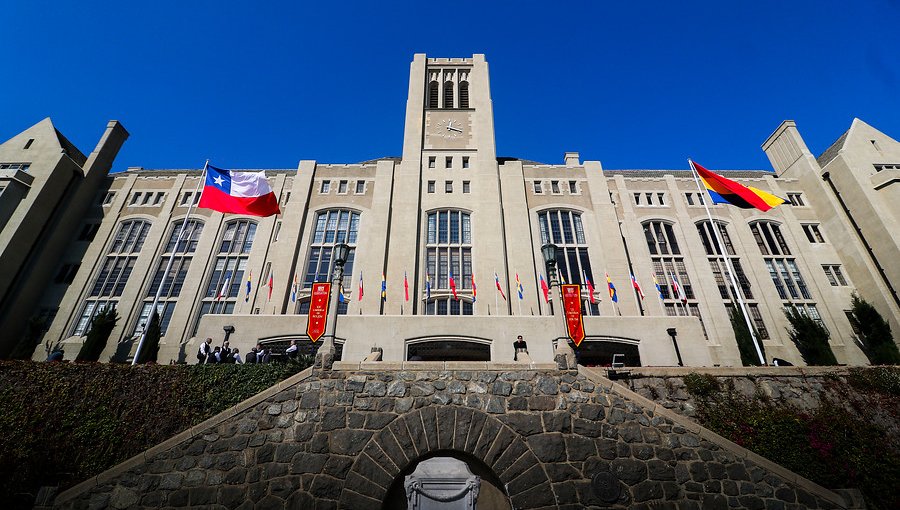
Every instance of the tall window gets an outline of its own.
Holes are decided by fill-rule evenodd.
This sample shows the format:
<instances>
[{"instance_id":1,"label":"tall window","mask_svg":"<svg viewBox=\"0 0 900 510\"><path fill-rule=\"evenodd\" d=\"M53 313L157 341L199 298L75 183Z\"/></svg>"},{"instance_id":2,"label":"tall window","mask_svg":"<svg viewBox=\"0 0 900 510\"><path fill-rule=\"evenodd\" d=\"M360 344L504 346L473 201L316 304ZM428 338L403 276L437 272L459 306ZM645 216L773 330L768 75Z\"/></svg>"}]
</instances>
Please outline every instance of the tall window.
<instances>
[{"instance_id":1,"label":"tall window","mask_svg":"<svg viewBox=\"0 0 900 510\"><path fill-rule=\"evenodd\" d=\"M427 217L426 250L426 273L431 282L431 300L426 302L425 313L431 315L472 315L473 309L471 297L472 281L472 237L470 216L467 212L451 209L428 212ZM459 300L452 298L449 279L451 270Z\"/></svg>"},{"instance_id":2,"label":"tall window","mask_svg":"<svg viewBox=\"0 0 900 510\"><path fill-rule=\"evenodd\" d=\"M459 85L459 108L469 108L469 85L467 81L462 81Z\"/></svg>"},{"instance_id":3,"label":"tall window","mask_svg":"<svg viewBox=\"0 0 900 510\"><path fill-rule=\"evenodd\" d=\"M737 302L738 296L734 295L728 270L721 257L723 248L718 241L720 240L735 272L735 278L740 286L743 297L748 303L749 311L759 339L769 339L768 333L757 305L751 302L754 298L749 281L744 272L739 258L736 254L725 223L715 222L719 232L718 239L709 221L701 221L696 224L698 232L707 255L710 266L722 299L726 302L726 308L730 308L732 302Z\"/></svg>"},{"instance_id":4,"label":"tall window","mask_svg":"<svg viewBox=\"0 0 900 510\"><path fill-rule=\"evenodd\" d=\"M344 269L345 281L345 293L348 289L346 282L352 277L359 223L360 213L346 209L332 209L318 212L316 216L315 228L305 271L302 282L302 289L311 289L313 282L330 282L334 266L334 245L344 243L351 247ZM305 298L299 300L297 307L297 313L304 314L309 312L309 300ZM347 314L349 299L338 305L338 314Z\"/></svg>"},{"instance_id":5,"label":"tall window","mask_svg":"<svg viewBox=\"0 0 900 510\"><path fill-rule=\"evenodd\" d=\"M428 108L439 108L439 83L436 81L430 81L428 89Z\"/></svg>"},{"instance_id":6,"label":"tall window","mask_svg":"<svg viewBox=\"0 0 900 510\"><path fill-rule=\"evenodd\" d=\"M781 299L788 301L813 299L801 274L794 258L790 257L791 252L781 232L778 224L767 221L758 221L749 225L762 255L772 280Z\"/></svg>"},{"instance_id":7,"label":"tall window","mask_svg":"<svg viewBox=\"0 0 900 510\"><path fill-rule=\"evenodd\" d=\"M582 309L594 315L599 314L599 305L590 303L585 277L590 279L595 289L605 286L605 281L599 285L592 272L584 230L580 213L567 210L551 210L539 212L538 216L541 239L542 244L552 243L558 247L557 256L557 269L560 276L567 284L581 284L584 301Z\"/></svg>"},{"instance_id":8,"label":"tall window","mask_svg":"<svg viewBox=\"0 0 900 510\"><path fill-rule=\"evenodd\" d=\"M699 311L699 307L695 300L693 289L672 224L661 220L652 220L643 223L643 228L648 249L650 253L656 279L660 286L666 313L671 316L680 315L691 315L699 318L705 335L708 335ZM674 284L676 280L682 292L681 296L676 293Z\"/></svg>"},{"instance_id":9,"label":"tall window","mask_svg":"<svg viewBox=\"0 0 900 510\"><path fill-rule=\"evenodd\" d=\"M215 259L213 270L207 285L197 320L199 325L199 318L208 313L217 314L232 314L240 292L241 286L245 281L247 261L254 241L257 225L254 221L246 220L235 220L226 224L219 245L218 253Z\"/></svg>"},{"instance_id":10,"label":"tall window","mask_svg":"<svg viewBox=\"0 0 900 510\"><path fill-rule=\"evenodd\" d=\"M180 242L178 239L184 219L173 223L164 252L159 258L156 271L146 294L133 334L137 336L142 334L144 329L149 322L153 300L162 283L166 267L171 256L175 257L169 272L165 277L165 281L156 310L160 317L161 336L165 334L183 285L203 228L203 223L198 220L190 220L186 226Z\"/></svg>"},{"instance_id":11,"label":"tall window","mask_svg":"<svg viewBox=\"0 0 900 510\"><path fill-rule=\"evenodd\" d=\"M444 83L443 100L443 108L449 109L453 107L453 82L448 80Z\"/></svg>"},{"instance_id":12,"label":"tall window","mask_svg":"<svg viewBox=\"0 0 900 510\"><path fill-rule=\"evenodd\" d=\"M107 253L107 256L95 279L88 297L82 309L82 313L73 330L73 335L79 336L85 334L89 328L90 322L94 315L104 308L115 308L133 269L138 255L143 245L150 227L150 222L143 220L128 220L121 223Z\"/></svg>"}]
</instances>

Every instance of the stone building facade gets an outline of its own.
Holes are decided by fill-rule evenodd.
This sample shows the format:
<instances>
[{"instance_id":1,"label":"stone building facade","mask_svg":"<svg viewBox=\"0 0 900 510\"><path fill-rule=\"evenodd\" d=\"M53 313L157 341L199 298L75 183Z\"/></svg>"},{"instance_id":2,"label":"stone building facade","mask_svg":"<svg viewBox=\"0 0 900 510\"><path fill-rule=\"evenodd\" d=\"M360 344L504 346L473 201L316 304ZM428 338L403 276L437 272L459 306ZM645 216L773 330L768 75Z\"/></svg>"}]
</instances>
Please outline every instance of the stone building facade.
<instances>
[{"instance_id":1,"label":"stone building facade","mask_svg":"<svg viewBox=\"0 0 900 510\"><path fill-rule=\"evenodd\" d=\"M687 170L607 170L597 161L581 161L578 153L567 153L560 165L497 156L487 62L482 54L467 58L428 58L420 53L411 64L402 156L351 164L328 164L303 159L296 169L265 169L283 211L278 217L252 218L194 209L187 227L188 239L176 246L173 239L200 191L201 170L130 169L95 179L76 197L53 209L55 243L38 244L41 262L19 277L0 303L0 325L11 334L0 347L8 353L29 315L45 319L44 343L63 347L70 358L76 355L94 313L114 305L121 317L102 359L128 360L133 354L170 255L176 258L159 306L163 331L159 361L193 361L200 340L210 337L220 344L230 326L230 344L244 352L259 342L280 346L294 339L306 350L316 349L305 334L311 283L329 279L334 244L345 241L352 247L336 333L341 359L359 362L376 346L387 360L512 361L515 335L524 334L534 361L552 361L554 342L563 335L562 322L542 293L540 281L548 279L540 249L547 241L559 245L564 281L583 285L586 340L576 352L583 364L609 364L616 353L626 365L676 365L708 366L741 364L728 314L733 295L696 182ZM803 363L786 333L785 306L795 306L827 326L838 361L850 364L866 363L846 315L852 291L873 303L896 331L900 331L897 264L890 263L898 254L897 204L900 144L859 120L818 160L809 152L793 122L785 121L763 145L775 171L749 170L721 171L726 176L791 200L765 214L717 204L711 208L767 356ZM0 162L31 162L31 176L51 167L60 135L41 123L0 146ZM0 197L0 205L14 219L33 214L52 197L23 201L8 188ZM96 151L109 161L125 136L116 124L107 150ZM22 222L3 224L2 239L22 233ZM606 287L606 274L618 291L618 303L611 302ZM672 292L673 275L686 291L684 301ZM643 299L631 287L632 273L643 289ZM20 251L4 244L3 258ZM24 276L47 285L24 285ZM1 174L2 183L14 181L15 175ZM595 289L593 300L588 297L588 279ZM42 344L33 357L47 356Z\"/></svg>"}]
</instances>

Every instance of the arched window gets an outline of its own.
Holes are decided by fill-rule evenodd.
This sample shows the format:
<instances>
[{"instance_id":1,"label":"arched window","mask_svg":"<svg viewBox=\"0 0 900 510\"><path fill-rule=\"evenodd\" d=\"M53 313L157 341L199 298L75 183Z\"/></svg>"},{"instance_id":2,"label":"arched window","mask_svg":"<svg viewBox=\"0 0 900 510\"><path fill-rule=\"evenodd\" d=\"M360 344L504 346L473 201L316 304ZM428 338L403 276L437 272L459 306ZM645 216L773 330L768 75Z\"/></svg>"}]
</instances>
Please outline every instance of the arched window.
<instances>
[{"instance_id":1,"label":"arched window","mask_svg":"<svg viewBox=\"0 0 900 510\"><path fill-rule=\"evenodd\" d=\"M812 297L806 284L793 257L789 257L791 253L777 223L769 221L757 221L750 224L750 228L762 255L772 280L781 299L788 301L801 299L809 301Z\"/></svg>"},{"instance_id":2,"label":"arched window","mask_svg":"<svg viewBox=\"0 0 900 510\"><path fill-rule=\"evenodd\" d=\"M591 303L585 278L589 279L597 291L598 283L592 272L584 230L580 213L568 210L550 210L540 212L538 216L541 239L541 244L553 243L558 247L557 262L559 276L565 283L582 285L582 294L584 298L583 310L593 315L599 315L599 304Z\"/></svg>"},{"instance_id":3,"label":"arched window","mask_svg":"<svg viewBox=\"0 0 900 510\"><path fill-rule=\"evenodd\" d=\"M470 216L468 212L448 209L428 212L427 217L427 225L425 259L426 278L429 282L431 297L425 296L426 302L425 313L440 315L470 315L474 312L471 300L472 278L472 237ZM453 298L450 283L451 271L457 292L457 299Z\"/></svg>"},{"instance_id":4,"label":"arched window","mask_svg":"<svg viewBox=\"0 0 900 510\"><path fill-rule=\"evenodd\" d=\"M448 80L444 83L443 100L443 108L448 109L453 108L453 88L454 90L453 82Z\"/></svg>"},{"instance_id":5,"label":"arched window","mask_svg":"<svg viewBox=\"0 0 900 510\"><path fill-rule=\"evenodd\" d=\"M244 284L247 270L247 262L255 237L257 223L250 220L235 220L226 224L219 244L219 248L207 286L197 319L199 325L199 318L208 313L215 314L231 314L235 308L242 284Z\"/></svg>"},{"instance_id":6,"label":"arched window","mask_svg":"<svg viewBox=\"0 0 900 510\"><path fill-rule=\"evenodd\" d=\"M462 81L459 85L459 108L469 108L469 85L467 81Z\"/></svg>"},{"instance_id":7,"label":"arched window","mask_svg":"<svg viewBox=\"0 0 900 510\"><path fill-rule=\"evenodd\" d=\"M148 289L133 333L134 337L141 335L149 320L153 300L163 280L165 269L169 262L170 257L175 256L170 270L165 280L157 307L157 312L160 317L161 336L165 334L179 296L204 226L200 220L192 219L187 224L179 242L178 239L184 220L173 222L164 251L159 258L154 276Z\"/></svg>"},{"instance_id":8,"label":"arched window","mask_svg":"<svg viewBox=\"0 0 900 510\"><path fill-rule=\"evenodd\" d=\"M744 300L748 301L747 305L759 339L769 339L768 332L758 308L757 304L751 302L754 298L750 283L743 270L740 260L735 251L725 222L716 221L718 237L708 219L696 223L697 230L707 255L708 261L722 299L726 302L726 307L730 308L737 299L732 286L728 268L722 261L722 244L733 269Z\"/></svg>"},{"instance_id":9,"label":"arched window","mask_svg":"<svg viewBox=\"0 0 900 510\"><path fill-rule=\"evenodd\" d=\"M675 235L673 223L661 220L651 220L642 223L644 233L654 270L654 274L663 296L666 314L670 316L685 315L691 315L699 318L705 335L707 335L695 296L689 275Z\"/></svg>"},{"instance_id":10,"label":"arched window","mask_svg":"<svg viewBox=\"0 0 900 510\"><path fill-rule=\"evenodd\" d=\"M428 89L428 108L439 108L439 83L436 81L430 81Z\"/></svg>"},{"instance_id":11,"label":"arched window","mask_svg":"<svg viewBox=\"0 0 900 510\"><path fill-rule=\"evenodd\" d=\"M302 289L311 289L313 282L331 282L334 261L333 254L333 249L336 244L344 243L350 246L350 252L344 267L345 283L345 293L347 289L347 282L352 281L355 252L360 217L360 213L347 209L329 209L317 213L308 257L302 282ZM298 313L307 313L309 304L308 300L300 300L298 304ZM338 305L338 313L345 315L349 299Z\"/></svg>"},{"instance_id":12,"label":"arched window","mask_svg":"<svg viewBox=\"0 0 900 510\"><path fill-rule=\"evenodd\" d=\"M84 335L89 328L90 322L94 315L104 308L115 308L136 262L137 256L143 245L150 228L150 222L143 220L128 220L121 223L107 252L107 256L96 277L83 307L81 315L75 326L72 334L77 336Z\"/></svg>"}]
</instances>

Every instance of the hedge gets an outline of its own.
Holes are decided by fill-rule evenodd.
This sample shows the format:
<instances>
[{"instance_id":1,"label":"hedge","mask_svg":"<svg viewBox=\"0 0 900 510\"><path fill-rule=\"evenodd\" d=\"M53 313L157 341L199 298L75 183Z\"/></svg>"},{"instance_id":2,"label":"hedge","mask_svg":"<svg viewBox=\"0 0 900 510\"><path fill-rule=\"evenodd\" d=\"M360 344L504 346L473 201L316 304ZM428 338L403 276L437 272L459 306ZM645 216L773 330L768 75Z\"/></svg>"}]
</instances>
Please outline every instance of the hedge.
<instances>
[{"instance_id":1,"label":"hedge","mask_svg":"<svg viewBox=\"0 0 900 510\"><path fill-rule=\"evenodd\" d=\"M127 365L92 363L55 363L0 360L0 499L28 509L40 486L58 486L63 490L103 471L240 402L309 366L309 359L299 362L244 365L147 365L132 367Z\"/></svg>"}]
</instances>

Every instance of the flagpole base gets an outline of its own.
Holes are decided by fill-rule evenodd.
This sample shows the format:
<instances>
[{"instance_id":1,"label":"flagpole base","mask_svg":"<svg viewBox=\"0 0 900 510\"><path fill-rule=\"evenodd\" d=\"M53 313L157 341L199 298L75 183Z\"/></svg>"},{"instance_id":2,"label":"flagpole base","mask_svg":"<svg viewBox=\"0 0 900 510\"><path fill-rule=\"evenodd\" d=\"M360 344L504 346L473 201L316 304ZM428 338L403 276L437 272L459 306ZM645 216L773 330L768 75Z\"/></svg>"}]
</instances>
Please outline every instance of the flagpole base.
<instances>
[{"instance_id":1,"label":"flagpole base","mask_svg":"<svg viewBox=\"0 0 900 510\"><path fill-rule=\"evenodd\" d=\"M331 370L335 360L336 351L334 345L333 338L329 336L323 339L323 343L316 353L314 364L314 368L325 370Z\"/></svg>"},{"instance_id":2,"label":"flagpole base","mask_svg":"<svg viewBox=\"0 0 900 510\"><path fill-rule=\"evenodd\" d=\"M569 344L567 338L563 337L557 339L557 346L554 355L554 360L560 370L568 370L577 368L577 363L574 351Z\"/></svg>"}]
</instances>

